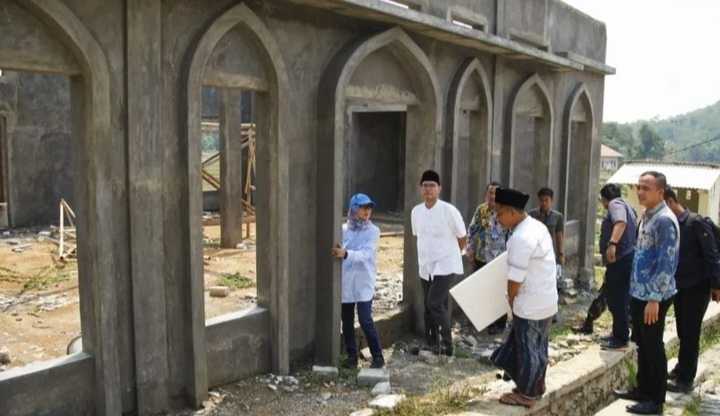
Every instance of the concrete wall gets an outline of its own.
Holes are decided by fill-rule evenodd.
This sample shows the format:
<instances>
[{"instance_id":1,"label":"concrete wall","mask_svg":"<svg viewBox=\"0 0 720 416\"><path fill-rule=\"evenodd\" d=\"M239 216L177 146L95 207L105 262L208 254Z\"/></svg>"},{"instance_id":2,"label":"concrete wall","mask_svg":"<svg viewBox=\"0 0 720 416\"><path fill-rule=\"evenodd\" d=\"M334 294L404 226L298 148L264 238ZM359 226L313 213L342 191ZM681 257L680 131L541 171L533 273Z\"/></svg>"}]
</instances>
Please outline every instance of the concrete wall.
<instances>
[{"instance_id":1,"label":"concrete wall","mask_svg":"<svg viewBox=\"0 0 720 416\"><path fill-rule=\"evenodd\" d=\"M73 161L76 187L75 204L85 222L79 225L80 239L87 242L80 260L81 310L85 351L94 363L93 370L70 368L71 376L97 387L86 396L74 396L64 390L53 390L55 399L41 402L42 410L17 407L14 414L64 413L64 403L74 403L81 414L91 401L95 414L118 414L122 411L158 412L175 407L201 404L208 387L264 371L284 372L290 364L313 357L329 361L337 360L338 280L332 277L338 268L324 254L339 231L344 197L343 147L347 109L359 104L407 112L405 191L405 206L419 202L416 175L432 166L448 175L465 171L447 166L454 144L449 102L454 81L469 60L477 59L490 93L487 150L475 152L467 164L487 160L487 178L508 182L511 106L520 87L534 75L543 82L553 115L545 166L550 187L565 187L565 143L564 110L580 84L584 85L595 113L589 171L598 172L599 146L596 131L602 119L604 75L562 59L563 71L547 63L559 57L514 46L525 57L501 56L456 41L431 30L420 34L400 21L380 21L366 10L347 17L341 8L326 10L323 2L285 1L170 1L0 0L0 12L11 14L17 25L0 27L0 60L7 69L51 72L70 77L70 101L77 110L71 123L81 134L70 139L80 155ZM267 266L259 280L260 309L204 322L199 226L202 199L199 170L199 123L203 113L201 85L206 83L257 90L258 125L268 139L259 144L258 184L272 192L258 202L267 216L259 219L267 246L258 262ZM487 17L489 32L508 37L508 27L546 35L551 44L604 61L605 26L551 0L539 12L533 2L517 0L428 1L426 24L439 25L453 5ZM595 198L590 199L578 227L576 257L581 273L593 244L585 228L594 226ZM0 381L7 403L17 403L39 380L23 384L27 371ZM413 243L408 236L405 262L409 312L418 312ZM468 191L462 202L469 212L482 193ZM484 188L476 173L457 181ZM338 176L325 174L328 160ZM588 189L595 189L597 178L589 177ZM350 67L349 79L340 77Z\"/></svg>"}]
</instances>

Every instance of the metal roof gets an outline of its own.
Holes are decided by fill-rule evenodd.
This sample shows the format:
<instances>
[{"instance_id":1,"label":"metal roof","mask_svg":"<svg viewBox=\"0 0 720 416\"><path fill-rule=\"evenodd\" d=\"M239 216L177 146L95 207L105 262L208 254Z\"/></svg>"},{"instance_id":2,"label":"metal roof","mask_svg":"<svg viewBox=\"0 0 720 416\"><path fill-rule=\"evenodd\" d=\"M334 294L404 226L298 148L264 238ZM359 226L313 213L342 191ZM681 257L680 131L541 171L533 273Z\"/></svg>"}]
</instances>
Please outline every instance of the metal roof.
<instances>
[{"instance_id":1,"label":"metal roof","mask_svg":"<svg viewBox=\"0 0 720 416\"><path fill-rule=\"evenodd\" d=\"M652 170L663 173L667 178L668 184L674 188L709 190L717 183L720 178L720 166L707 164L691 164L671 162L627 162L621 166L619 170L608 179L607 183L616 183L621 184L634 185L638 183L639 176L644 172Z\"/></svg>"},{"instance_id":2,"label":"metal roof","mask_svg":"<svg viewBox=\"0 0 720 416\"><path fill-rule=\"evenodd\" d=\"M601 157L615 157L622 158L623 156L624 155L614 149L606 145L602 144L601 147Z\"/></svg>"}]
</instances>

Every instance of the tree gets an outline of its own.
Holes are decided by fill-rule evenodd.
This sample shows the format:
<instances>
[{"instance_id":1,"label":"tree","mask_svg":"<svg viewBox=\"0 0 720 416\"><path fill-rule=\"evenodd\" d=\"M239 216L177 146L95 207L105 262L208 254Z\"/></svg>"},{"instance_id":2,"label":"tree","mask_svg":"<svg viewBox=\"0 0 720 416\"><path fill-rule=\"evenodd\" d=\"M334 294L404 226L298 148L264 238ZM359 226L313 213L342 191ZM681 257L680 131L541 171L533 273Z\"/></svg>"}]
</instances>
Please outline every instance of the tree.
<instances>
[{"instance_id":1,"label":"tree","mask_svg":"<svg viewBox=\"0 0 720 416\"><path fill-rule=\"evenodd\" d=\"M660 160L664 158L665 154L665 142L663 138L657 134L655 130L646 123L645 123L640 127L639 134L639 144L635 158Z\"/></svg>"}]
</instances>

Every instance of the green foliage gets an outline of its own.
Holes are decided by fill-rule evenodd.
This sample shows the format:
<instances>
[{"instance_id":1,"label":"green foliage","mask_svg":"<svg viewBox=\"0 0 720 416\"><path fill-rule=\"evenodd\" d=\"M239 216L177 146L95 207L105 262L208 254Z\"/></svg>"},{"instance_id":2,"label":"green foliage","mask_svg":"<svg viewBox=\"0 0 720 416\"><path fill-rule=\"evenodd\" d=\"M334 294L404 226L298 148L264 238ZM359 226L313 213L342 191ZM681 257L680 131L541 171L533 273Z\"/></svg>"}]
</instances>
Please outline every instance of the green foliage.
<instances>
[{"instance_id":1,"label":"green foliage","mask_svg":"<svg viewBox=\"0 0 720 416\"><path fill-rule=\"evenodd\" d=\"M242 275L236 273L234 274L225 274L219 278L218 283L220 285L229 287L235 289L243 289L248 288L255 287L255 283L252 279Z\"/></svg>"},{"instance_id":2,"label":"green foliage","mask_svg":"<svg viewBox=\"0 0 720 416\"><path fill-rule=\"evenodd\" d=\"M626 123L607 122L603 124L600 133L602 143L607 145L623 153L626 159L662 159L697 162L720 162L720 101L712 105L695 111L665 119L656 119ZM689 148L687 147L716 138L713 142Z\"/></svg>"}]
</instances>

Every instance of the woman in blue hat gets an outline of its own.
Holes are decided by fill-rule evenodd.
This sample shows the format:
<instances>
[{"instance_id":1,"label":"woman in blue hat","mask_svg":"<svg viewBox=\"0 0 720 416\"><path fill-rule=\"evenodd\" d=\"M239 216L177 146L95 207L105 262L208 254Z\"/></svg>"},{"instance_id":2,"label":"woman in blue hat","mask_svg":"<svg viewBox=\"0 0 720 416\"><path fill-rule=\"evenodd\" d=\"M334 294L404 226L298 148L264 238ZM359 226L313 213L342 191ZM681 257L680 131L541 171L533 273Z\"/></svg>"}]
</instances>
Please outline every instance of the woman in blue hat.
<instances>
[{"instance_id":1,"label":"woman in blue hat","mask_svg":"<svg viewBox=\"0 0 720 416\"><path fill-rule=\"evenodd\" d=\"M380 236L380 230L370 220L375 203L365 194L357 193L350 200L347 222L343 226L343 234L342 245L338 245L332 249L332 255L336 258L342 260L342 333L348 357L342 366L354 369L358 364L358 354L354 331L355 309L357 309L359 321L368 343L372 356L371 368L382 368L385 364L379 339L372 317L372 301L375 292L376 270L376 256L378 243Z\"/></svg>"}]
</instances>

